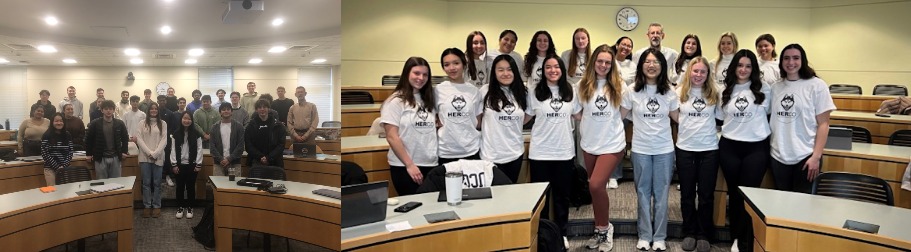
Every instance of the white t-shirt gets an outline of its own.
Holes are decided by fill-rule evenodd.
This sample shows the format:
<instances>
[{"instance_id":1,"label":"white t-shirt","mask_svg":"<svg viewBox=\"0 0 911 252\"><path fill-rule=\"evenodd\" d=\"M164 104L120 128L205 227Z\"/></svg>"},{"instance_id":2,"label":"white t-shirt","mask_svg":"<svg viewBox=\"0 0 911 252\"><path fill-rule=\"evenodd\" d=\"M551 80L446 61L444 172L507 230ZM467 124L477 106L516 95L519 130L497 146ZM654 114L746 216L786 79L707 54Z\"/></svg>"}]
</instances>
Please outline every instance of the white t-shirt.
<instances>
[{"instance_id":1,"label":"white t-shirt","mask_svg":"<svg viewBox=\"0 0 911 252\"><path fill-rule=\"evenodd\" d=\"M230 122L226 123L222 122L218 125L220 125L220 131L223 148L222 152L224 157L226 157L230 155L231 154L230 150L231 144L230 140L231 134L231 127L232 123Z\"/></svg>"},{"instance_id":2,"label":"white t-shirt","mask_svg":"<svg viewBox=\"0 0 911 252\"><path fill-rule=\"evenodd\" d=\"M480 155L481 159L501 164L516 160L521 157L525 150L524 148L523 125L525 114L525 110L516 102L516 98L512 94L505 86L498 87L505 93L511 104L500 104L500 112L495 111L483 103L483 97L487 96L489 85L484 85L479 89L482 104L484 108L483 118L481 122L481 140ZM518 97L527 101L527 97Z\"/></svg>"},{"instance_id":3,"label":"white t-shirt","mask_svg":"<svg viewBox=\"0 0 911 252\"><path fill-rule=\"evenodd\" d=\"M407 106L402 98L397 97L397 93L393 93L382 106L381 111L381 123L386 124L394 125L398 127L398 132L406 151L410 156L415 165L420 166L437 166L437 138L435 121L436 119L436 110L432 111L426 111L423 107L423 102L420 94L414 94L416 106ZM404 166L390 147L387 155L388 163L392 166Z\"/></svg>"},{"instance_id":4,"label":"white t-shirt","mask_svg":"<svg viewBox=\"0 0 911 252\"><path fill-rule=\"evenodd\" d=\"M571 50L567 50L561 54L561 58L564 62L564 64L567 69L566 73L568 82L571 83L576 83L580 81L583 76L585 71L586 63L587 58L584 52L580 52L574 57L577 57L577 65L575 74L572 76L569 75L570 72L568 68L570 67L569 63Z\"/></svg>"},{"instance_id":5,"label":"white t-shirt","mask_svg":"<svg viewBox=\"0 0 911 252\"><path fill-rule=\"evenodd\" d=\"M718 149L718 139L715 119L718 105L721 101L721 94L719 93L716 98L716 104L709 105L701 87L691 87L688 93L688 100L680 104L679 121L676 146L683 150L697 152L714 150ZM677 94L682 92L681 87L676 89Z\"/></svg>"},{"instance_id":6,"label":"white t-shirt","mask_svg":"<svg viewBox=\"0 0 911 252\"><path fill-rule=\"evenodd\" d=\"M526 86L530 93L534 91L535 86L540 82L543 75L543 62L545 58L541 56L537 56L537 60L533 65L531 75L526 77L527 81ZM521 73L524 75L524 72Z\"/></svg>"},{"instance_id":7,"label":"white t-shirt","mask_svg":"<svg viewBox=\"0 0 911 252\"><path fill-rule=\"evenodd\" d=\"M514 51L508 53L509 56L511 56L514 60L518 68L518 72L520 73L524 73L524 60L522 56L518 53ZM489 50L488 54L491 60L490 59L490 63L492 68L493 61L496 57L503 54L507 54L507 53L501 52L497 49L495 50ZM525 74L520 74L521 77L523 81L526 81L526 76L523 75ZM491 77L495 77L492 75L491 73Z\"/></svg>"},{"instance_id":8,"label":"white t-shirt","mask_svg":"<svg viewBox=\"0 0 911 252\"><path fill-rule=\"evenodd\" d=\"M464 66L465 72L465 80L477 87L479 87L485 84L489 83L489 76L490 68L493 58L488 58L486 52L484 55L480 55L478 59L474 59L474 63L476 68L476 79L472 79L469 70L468 66Z\"/></svg>"},{"instance_id":9,"label":"white t-shirt","mask_svg":"<svg viewBox=\"0 0 911 252\"><path fill-rule=\"evenodd\" d=\"M139 129L141 122L145 120L146 114L142 111L137 109L134 113L131 108L130 110L126 111L123 116L123 120L129 136L134 137L134 136L139 137Z\"/></svg>"},{"instance_id":10,"label":"white t-shirt","mask_svg":"<svg viewBox=\"0 0 911 252\"><path fill-rule=\"evenodd\" d=\"M759 60L759 67L761 75L761 80L766 84L771 85L780 81L781 81L779 62L777 59L771 61L767 61Z\"/></svg>"},{"instance_id":11,"label":"white t-shirt","mask_svg":"<svg viewBox=\"0 0 911 252\"><path fill-rule=\"evenodd\" d=\"M551 98L540 101L531 93L528 97L530 109L526 110L526 114L535 116L535 120L531 134L531 141L529 149L529 159L540 160L571 160L575 155L575 146L573 134L573 123L572 114L578 113L581 109L580 105L575 101L578 97L577 93L573 95L573 100L567 102L561 101L557 86L549 86L552 94Z\"/></svg>"},{"instance_id":12,"label":"white t-shirt","mask_svg":"<svg viewBox=\"0 0 911 252\"><path fill-rule=\"evenodd\" d=\"M632 91L627 93L622 101L621 106L626 109L629 109L633 124L632 152L648 155L655 155L669 153L674 151L674 145L671 132L669 112L679 109L679 101L677 96L673 89L670 89L663 95L657 93L657 85L648 84L639 92Z\"/></svg>"},{"instance_id":13,"label":"white t-shirt","mask_svg":"<svg viewBox=\"0 0 911 252\"><path fill-rule=\"evenodd\" d=\"M716 64L715 62L719 59L718 58L714 59L709 62L709 66L710 70L714 73L714 79L717 85L724 86L724 80L727 73L727 70L733 58L734 54L727 55L723 55L720 62Z\"/></svg>"},{"instance_id":14,"label":"white t-shirt","mask_svg":"<svg viewBox=\"0 0 911 252\"><path fill-rule=\"evenodd\" d=\"M605 95L606 85L606 80L597 80L597 88L593 94L594 97L589 98L588 101L583 103L581 99L576 99L582 108L582 118L580 122L580 145L583 150L590 154L599 155L611 153L616 153L624 150L626 146L625 131L623 122L620 114L619 104L611 104L609 95ZM629 88L625 85L621 83L621 101L625 94L629 92Z\"/></svg>"},{"instance_id":15,"label":"white t-shirt","mask_svg":"<svg viewBox=\"0 0 911 252\"><path fill-rule=\"evenodd\" d=\"M636 70L636 63L631 60L625 60L621 61L617 61L617 65L619 69L619 73L621 77L626 85L631 85L635 82Z\"/></svg>"},{"instance_id":16,"label":"white t-shirt","mask_svg":"<svg viewBox=\"0 0 911 252\"><path fill-rule=\"evenodd\" d=\"M818 127L816 116L825 112L837 109L829 92L827 84L821 79L814 77L806 80L802 79L795 81L784 80L772 85L771 124L772 135L771 140L771 156L779 162L790 165L795 164L812 154Z\"/></svg>"},{"instance_id":17,"label":"white t-shirt","mask_svg":"<svg viewBox=\"0 0 911 252\"><path fill-rule=\"evenodd\" d=\"M674 71L675 67L676 60L679 55L677 51L669 47L661 46L660 51L664 55L667 62L669 74ZM642 48L632 54L632 60L634 63L634 67L639 61L639 57L650 47L645 47L647 48Z\"/></svg>"},{"instance_id":18,"label":"white t-shirt","mask_svg":"<svg viewBox=\"0 0 911 252\"><path fill-rule=\"evenodd\" d=\"M445 158L459 158L469 156L477 153L480 147L479 143L480 132L475 128L478 122L477 116L481 114L481 97L477 87L470 84L462 83L458 83L454 84L449 81L445 81L435 87L436 99L436 111L442 125L437 132L439 143L439 156Z\"/></svg>"},{"instance_id":19,"label":"white t-shirt","mask_svg":"<svg viewBox=\"0 0 911 252\"><path fill-rule=\"evenodd\" d=\"M763 84L760 90L761 93L765 94L765 98L761 104L754 104L755 97L749 88L752 82L748 82L734 85L730 100L722 109L723 113L719 113L715 116L724 121L722 128L722 136L728 139L744 142L757 142L766 139L771 133L769 124L766 116L769 112L769 106L771 98L771 90L769 85Z\"/></svg>"}]
</instances>

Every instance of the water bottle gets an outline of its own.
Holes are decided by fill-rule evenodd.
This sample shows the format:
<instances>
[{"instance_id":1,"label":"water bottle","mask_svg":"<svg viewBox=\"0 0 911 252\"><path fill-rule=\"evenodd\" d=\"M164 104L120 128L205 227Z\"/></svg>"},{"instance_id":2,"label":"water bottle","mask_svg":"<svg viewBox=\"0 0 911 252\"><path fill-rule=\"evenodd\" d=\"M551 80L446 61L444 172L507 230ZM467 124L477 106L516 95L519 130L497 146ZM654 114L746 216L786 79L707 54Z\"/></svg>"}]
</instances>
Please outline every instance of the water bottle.
<instances>
[{"instance_id":1,"label":"water bottle","mask_svg":"<svg viewBox=\"0 0 911 252\"><path fill-rule=\"evenodd\" d=\"M232 167L229 167L228 170L229 181L235 181L235 178L237 174L236 168Z\"/></svg>"},{"instance_id":2,"label":"water bottle","mask_svg":"<svg viewBox=\"0 0 911 252\"><path fill-rule=\"evenodd\" d=\"M5 121L5 129L10 130L10 122L8 118Z\"/></svg>"}]
</instances>

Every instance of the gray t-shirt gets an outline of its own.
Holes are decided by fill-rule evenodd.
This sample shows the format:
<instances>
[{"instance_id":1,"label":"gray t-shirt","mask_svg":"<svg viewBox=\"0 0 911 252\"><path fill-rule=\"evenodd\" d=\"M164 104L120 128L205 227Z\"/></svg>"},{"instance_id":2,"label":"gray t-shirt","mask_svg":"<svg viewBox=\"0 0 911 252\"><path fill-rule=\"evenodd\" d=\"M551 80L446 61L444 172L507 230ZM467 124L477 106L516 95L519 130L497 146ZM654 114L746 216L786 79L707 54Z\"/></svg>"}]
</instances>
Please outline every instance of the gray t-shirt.
<instances>
[{"instance_id":1,"label":"gray t-shirt","mask_svg":"<svg viewBox=\"0 0 911 252\"><path fill-rule=\"evenodd\" d=\"M103 119L103 125L102 129L106 144L103 155L105 157L114 157L114 150L113 127L113 120L109 121Z\"/></svg>"}]
</instances>

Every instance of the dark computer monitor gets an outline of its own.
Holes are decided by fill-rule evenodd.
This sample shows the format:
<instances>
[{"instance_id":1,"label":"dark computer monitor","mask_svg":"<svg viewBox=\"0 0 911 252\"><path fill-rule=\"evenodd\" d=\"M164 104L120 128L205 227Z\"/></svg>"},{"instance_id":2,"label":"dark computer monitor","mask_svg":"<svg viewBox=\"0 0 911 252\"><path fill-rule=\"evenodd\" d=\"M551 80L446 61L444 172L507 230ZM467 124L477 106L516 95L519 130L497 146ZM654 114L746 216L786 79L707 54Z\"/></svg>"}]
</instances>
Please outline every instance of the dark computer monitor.
<instances>
[{"instance_id":1,"label":"dark computer monitor","mask_svg":"<svg viewBox=\"0 0 911 252\"><path fill-rule=\"evenodd\" d=\"M379 181L375 182L345 186L341 188L342 199L341 200L342 204L341 227L343 228L382 221L385 219L386 215L388 195L388 181Z\"/></svg>"}]
</instances>

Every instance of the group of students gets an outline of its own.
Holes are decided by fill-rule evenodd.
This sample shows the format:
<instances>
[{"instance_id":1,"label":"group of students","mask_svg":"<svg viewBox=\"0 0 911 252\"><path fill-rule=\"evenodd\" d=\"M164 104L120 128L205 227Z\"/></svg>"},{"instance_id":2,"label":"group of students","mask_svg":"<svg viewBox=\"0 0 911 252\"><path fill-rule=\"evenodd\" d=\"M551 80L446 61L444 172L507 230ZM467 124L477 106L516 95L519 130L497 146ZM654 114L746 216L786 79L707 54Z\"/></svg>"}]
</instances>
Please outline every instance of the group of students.
<instances>
[{"instance_id":1,"label":"group of students","mask_svg":"<svg viewBox=\"0 0 911 252\"><path fill-rule=\"evenodd\" d=\"M218 105L213 108L211 97L195 89L192 93L195 102L187 104L185 98L173 98L177 103L172 111L168 105L174 93L173 87L168 89L169 96L159 95L157 103L150 100L151 90L145 89L147 103L123 90L122 96L129 106L118 108L114 101L103 99L103 89L98 89L98 102L90 110L101 114L85 126L75 111L75 87L69 87L67 103L61 103L62 113L54 113L45 118L45 106L40 101L31 107L31 118L24 120L18 134L20 153L25 156L41 155L44 160L44 174L47 185L54 185L57 171L69 166L75 151L85 151L87 162L93 162L97 180L121 176L121 163L128 155L129 143L135 144L139 152L137 156L141 173L144 210L142 217L160 217L162 174L175 176L178 207L176 218L192 218L197 174L202 168L203 148L209 149L214 162L213 176L226 175L229 169L240 171L241 157L246 153L248 168L257 165L283 167L283 154L286 136L290 135L294 142L314 142L319 119L315 104L306 101L307 90L299 85L294 92L298 103L284 97L284 87L278 87L279 99L273 101L270 94L259 95L255 91L255 83L250 82L244 98L251 101L251 114L245 110L239 92L231 92L232 102L223 101L225 90L217 90ZM43 101L47 101L48 91L43 89L40 94ZM174 184L168 176L168 185Z\"/></svg>"},{"instance_id":2,"label":"group of students","mask_svg":"<svg viewBox=\"0 0 911 252\"><path fill-rule=\"evenodd\" d=\"M491 161L516 183L524 154L523 124L533 120L528 157L531 182L549 182L555 221L565 235L569 204L568 199L575 158L582 158L588 174L595 220L595 234L584 246L606 252L613 248L613 226L609 221L610 201L605 187L626 153L624 119L632 120L631 158L638 201L638 249L666 251L668 193L675 166L680 180L683 221L683 250L709 251L714 238L713 209L717 172L720 165L728 186L730 229L735 241L731 251L752 250L751 223L737 186L759 187L767 169L771 168L776 189L807 192L821 165L821 156L828 132L829 113L836 109L825 82L817 77L801 44L787 44L778 60L773 36L767 33L756 38L757 55L748 49L738 50L737 36L729 32L721 35L718 47L720 58L711 61L702 56L700 37L687 34L681 44L681 53L660 44L665 35L662 25L655 23L648 26L649 46L631 54L632 39L623 36L613 45L599 45L592 51L587 30L580 28L573 33L573 49L557 57L551 37L546 31L535 32L523 61L513 50L518 36L511 30L501 32L499 50L487 52L485 35L476 31L468 35L466 53L457 48L446 48L439 59L449 80L434 86L430 84L431 66L424 58L412 57L406 61L396 90L382 105L380 118L390 147L388 158L395 190L401 195L413 194L431 168L457 159L481 159ZM579 141L574 141L575 120L578 124ZM676 145L672 133L672 122L677 124ZM545 206L542 216L548 217L549 206ZM582 151L577 156L577 143Z\"/></svg>"}]
</instances>

